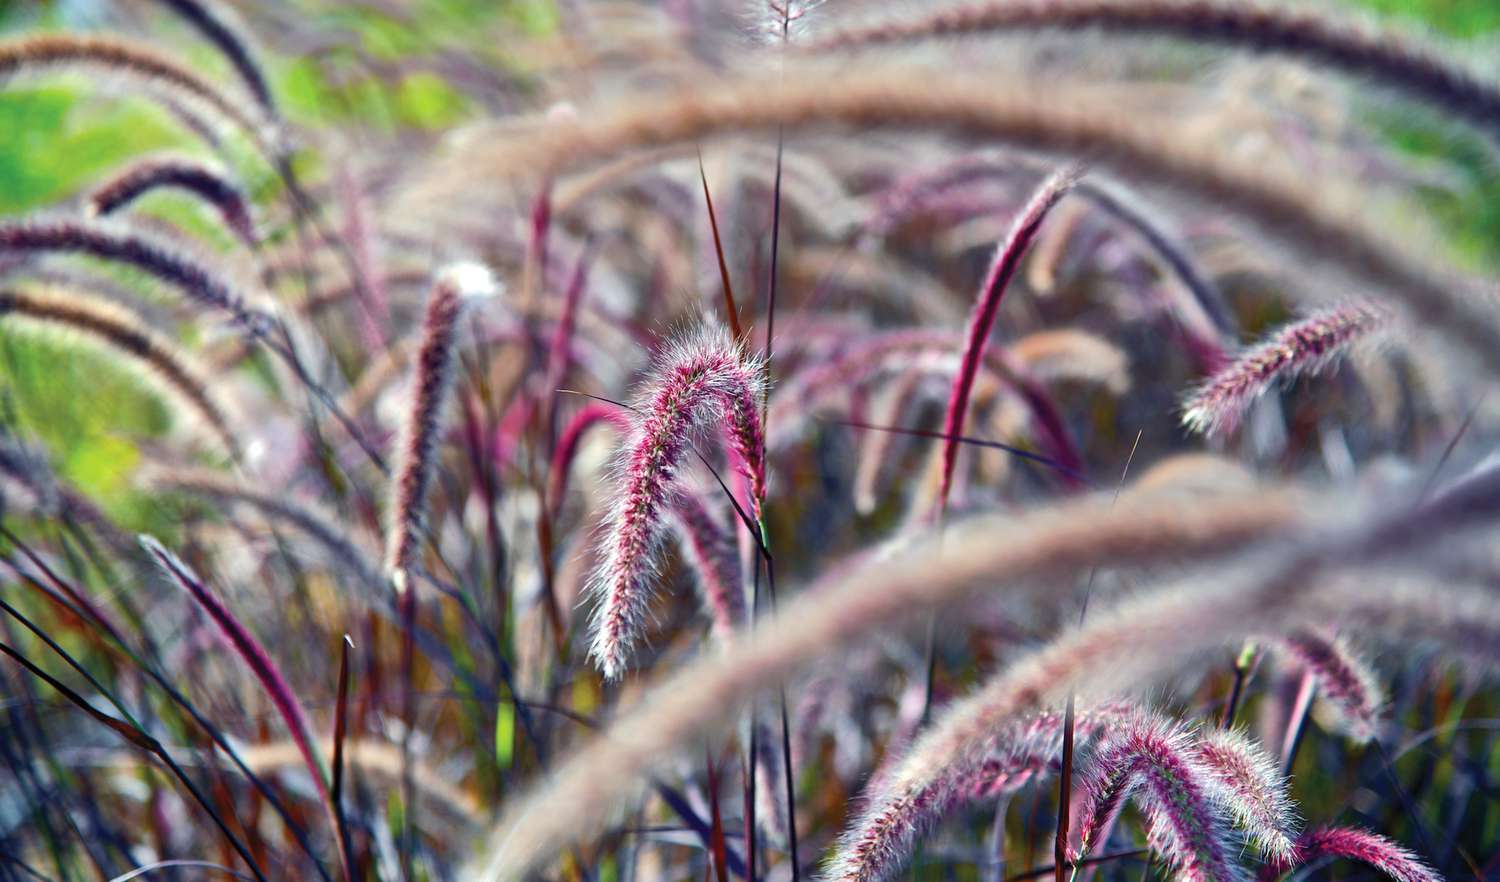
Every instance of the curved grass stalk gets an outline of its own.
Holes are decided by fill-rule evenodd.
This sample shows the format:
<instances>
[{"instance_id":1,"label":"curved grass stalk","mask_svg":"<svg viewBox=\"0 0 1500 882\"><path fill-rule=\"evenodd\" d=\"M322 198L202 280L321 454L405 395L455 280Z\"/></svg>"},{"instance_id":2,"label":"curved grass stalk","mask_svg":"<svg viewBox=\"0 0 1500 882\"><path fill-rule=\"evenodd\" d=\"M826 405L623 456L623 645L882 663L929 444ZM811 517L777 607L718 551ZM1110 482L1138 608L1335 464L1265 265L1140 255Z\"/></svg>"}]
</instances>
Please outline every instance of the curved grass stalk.
<instances>
[{"instance_id":1,"label":"curved grass stalk","mask_svg":"<svg viewBox=\"0 0 1500 882\"><path fill-rule=\"evenodd\" d=\"M1176 498L1087 499L1032 514L949 525L945 554L936 557L930 543L849 574L792 604L722 658L707 658L664 680L603 734L553 773L545 784L506 811L464 878L513 880L541 864L563 844L600 824L620 798L636 790L640 772L698 734L717 729L759 691L880 626L908 621L914 608L951 603L971 594L975 580L1005 580L1010 589L1027 577L1075 572L1081 567L1209 557L1287 528L1327 527L1328 516L1295 514L1285 499L1263 491L1244 497L1208 499L1185 512ZM1140 687L1209 651L1325 613L1308 581L1326 567L1406 553L1428 533L1412 530L1413 522L1445 535L1500 514L1500 472L1492 471L1469 479L1418 511L1395 510L1332 541L1318 542L1245 577L1149 593L1060 637L1012 666L1007 673L955 707L925 734L891 778L894 787L930 778L935 758L951 764L971 745L1022 714L1065 698ZM1398 607L1363 579L1352 596L1335 599L1344 615L1357 610L1372 627L1452 626L1444 609L1412 603ZM1488 625L1500 615L1490 601Z\"/></svg>"},{"instance_id":2,"label":"curved grass stalk","mask_svg":"<svg viewBox=\"0 0 1500 882\"><path fill-rule=\"evenodd\" d=\"M957 438L963 435L973 384L996 319L1001 300L1025 253L1051 209L1065 196L1082 173L1078 167L1066 167L1055 172L1042 183L1015 219L1004 240L998 245L991 265L967 324L960 366L951 387L943 428L946 439L943 446L941 479L938 497L939 511L946 511L958 449Z\"/></svg>"},{"instance_id":3,"label":"curved grass stalk","mask_svg":"<svg viewBox=\"0 0 1500 882\"><path fill-rule=\"evenodd\" d=\"M254 249L258 241L248 203L240 189L228 179L223 169L190 157L169 155L147 157L137 161L95 188L87 198L89 210L97 216L106 216L126 207L140 197L154 190L165 188L177 189L198 197L216 209L227 227L249 248Z\"/></svg>"},{"instance_id":4,"label":"curved grass stalk","mask_svg":"<svg viewBox=\"0 0 1500 882\"><path fill-rule=\"evenodd\" d=\"M218 401L204 371L172 341L152 331L132 313L107 301L80 296L53 289L25 291L0 289L0 320L8 317L76 332L103 345L110 353L122 356L127 363L139 367L187 411L234 460L240 459L240 443L225 406Z\"/></svg>"},{"instance_id":5,"label":"curved grass stalk","mask_svg":"<svg viewBox=\"0 0 1500 882\"><path fill-rule=\"evenodd\" d=\"M1396 33L1361 26L1356 22L1303 9L1278 8L1261 3L1246 4L1212 0L973 0L936 9L928 14L839 30L798 44L798 49L810 53L910 41L922 38L1047 29L1068 32L1099 32L1174 37L1197 43L1217 43L1245 51L1297 56L1359 76L1418 100L1423 105L1441 108L1493 137L1500 136L1500 91L1486 78L1446 58L1441 51Z\"/></svg>"},{"instance_id":6,"label":"curved grass stalk","mask_svg":"<svg viewBox=\"0 0 1500 882\"><path fill-rule=\"evenodd\" d=\"M911 129L1005 141L1016 147L1082 156L1128 180L1177 190L1217 210L1231 212L1300 261L1301 279L1313 268L1332 268L1351 281L1382 294L1421 315L1425 326L1443 333L1473 354L1489 370L1500 373L1500 324L1474 291L1476 286L1428 263L1365 224L1344 195L1264 172L1225 165L1221 156L1165 122L1123 115L1119 109L1087 97L995 92L992 83L949 79L936 82L899 69L844 69L834 82L816 68L789 71L784 89L768 90L753 76L630 101L579 113L579 122L501 138L474 138L448 158L468 170L489 170L504 177L524 168L530 176L553 174L626 152L751 130L853 127L864 130ZM467 176L431 180L419 193L423 200L451 201L454 186Z\"/></svg>"}]
</instances>

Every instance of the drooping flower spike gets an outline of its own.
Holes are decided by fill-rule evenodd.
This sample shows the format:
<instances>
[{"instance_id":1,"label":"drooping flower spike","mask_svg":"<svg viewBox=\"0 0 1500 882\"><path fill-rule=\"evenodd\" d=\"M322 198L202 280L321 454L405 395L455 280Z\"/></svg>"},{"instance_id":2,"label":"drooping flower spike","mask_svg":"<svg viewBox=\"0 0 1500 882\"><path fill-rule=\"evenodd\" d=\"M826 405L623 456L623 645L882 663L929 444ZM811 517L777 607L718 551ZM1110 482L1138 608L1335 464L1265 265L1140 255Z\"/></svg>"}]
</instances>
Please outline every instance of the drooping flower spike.
<instances>
[{"instance_id":1,"label":"drooping flower spike","mask_svg":"<svg viewBox=\"0 0 1500 882\"><path fill-rule=\"evenodd\" d=\"M1355 653L1346 640L1318 629L1308 628L1295 632L1276 641L1277 645L1298 661L1313 678L1326 718L1320 717L1320 722L1331 723L1334 729L1361 744L1374 737L1384 699L1378 679L1366 662Z\"/></svg>"},{"instance_id":2,"label":"drooping flower spike","mask_svg":"<svg viewBox=\"0 0 1500 882\"><path fill-rule=\"evenodd\" d=\"M1442 877L1407 849L1380 835L1359 828L1338 827L1313 829L1302 834L1296 842L1294 852L1288 859L1269 862L1259 873L1259 882L1271 882L1294 869L1324 858L1343 858L1360 861L1378 870L1396 882L1442 882Z\"/></svg>"},{"instance_id":3,"label":"drooping flower spike","mask_svg":"<svg viewBox=\"0 0 1500 882\"><path fill-rule=\"evenodd\" d=\"M1237 427L1255 400L1276 386L1301 376L1314 374L1332 365L1349 352L1352 347L1389 325L1393 318L1390 310L1369 302L1351 302L1319 311L1283 327L1249 349L1191 393L1184 403L1183 424L1192 431L1212 437L1226 435Z\"/></svg>"},{"instance_id":4,"label":"drooping flower spike","mask_svg":"<svg viewBox=\"0 0 1500 882\"><path fill-rule=\"evenodd\" d=\"M752 516L757 516L764 492L763 435L759 412L763 398L763 371L721 327L709 323L667 346L652 371L651 377L632 414L633 426L620 463L620 491L606 528L601 563L590 586L597 598L591 655L606 677L619 678L647 617L666 522L680 469L694 442L710 428L722 422L724 439L748 483Z\"/></svg>"},{"instance_id":5,"label":"drooping flower spike","mask_svg":"<svg viewBox=\"0 0 1500 882\"><path fill-rule=\"evenodd\" d=\"M1098 834L1112 822L1128 800L1134 800L1143 813L1148 842L1184 882L1238 882L1244 878L1244 869L1238 864L1225 808L1231 803L1227 790L1193 748L1191 730L1184 725L1142 715L1109 732L1090 756L1080 776L1085 783L1079 812L1084 821L1080 826L1080 856L1086 856L1097 843Z\"/></svg>"}]
</instances>

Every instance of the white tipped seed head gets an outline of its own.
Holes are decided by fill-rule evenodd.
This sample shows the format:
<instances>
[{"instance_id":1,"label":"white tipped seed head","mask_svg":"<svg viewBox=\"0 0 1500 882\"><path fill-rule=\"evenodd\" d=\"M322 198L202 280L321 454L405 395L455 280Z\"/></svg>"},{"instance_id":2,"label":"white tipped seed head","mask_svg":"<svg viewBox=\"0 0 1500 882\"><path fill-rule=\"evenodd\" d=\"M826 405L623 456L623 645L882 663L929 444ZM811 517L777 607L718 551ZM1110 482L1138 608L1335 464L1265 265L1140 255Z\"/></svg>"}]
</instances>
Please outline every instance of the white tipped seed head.
<instances>
[{"instance_id":1,"label":"white tipped seed head","mask_svg":"<svg viewBox=\"0 0 1500 882\"><path fill-rule=\"evenodd\" d=\"M500 296L503 288L488 267L476 261L459 261L448 265L440 271L437 280L439 284L450 288L463 298L486 299Z\"/></svg>"}]
</instances>

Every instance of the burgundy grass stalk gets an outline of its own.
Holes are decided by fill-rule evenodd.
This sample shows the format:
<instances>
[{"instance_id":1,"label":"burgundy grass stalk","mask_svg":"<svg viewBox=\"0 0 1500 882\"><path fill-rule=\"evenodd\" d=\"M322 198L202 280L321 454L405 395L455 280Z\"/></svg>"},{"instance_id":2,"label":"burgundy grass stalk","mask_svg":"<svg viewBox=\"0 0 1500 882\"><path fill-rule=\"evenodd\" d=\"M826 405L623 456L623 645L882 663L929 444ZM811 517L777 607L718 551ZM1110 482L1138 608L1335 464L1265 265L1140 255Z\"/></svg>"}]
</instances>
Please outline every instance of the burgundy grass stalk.
<instances>
[{"instance_id":1,"label":"burgundy grass stalk","mask_svg":"<svg viewBox=\"0 0 1500 882\"><path fill-rule=\"evenodd\" d=\"M601 424L610 425L621 431L630 431L631 423L627 411L615 405L603 402L589 402L574 415L559 433L550 461L547 501L549 511L556 512L564 503L573 462L576 458L585 436L590 429Z\"/></svg>"},{"instance_id":2,"label":"burgundy grass stalk","mask_svg":"<svg viewBox=\"0 0 1500 882\"><path fill-rule=\"evenodd\" d=\"M409 573L418 559L421 527L443 427L443 415L454 380L458 323L468 300L496 295L496 284L486 267L473 263L456 263L442 270L435 281L426 308L421 339L411 382L411 399L399 443L397 464L392 473L390 519L387 533L385 570L399 592L408 589Z\"/></svg>"},{"instance_id":3,"label":"burgundy grass stalk","mask_svg":"<svg viewBox=\"0 0 1500 882\"><path fill-rule=\"evenodd\" d=\"M289 683L261 644L214 593L202 582L191 568L152 536L142 534L139 538L140 543L167 575L186 591L210 618L260 682L285 722L320 790L326 794L327 770L317 753L307 717Z\"/></svg>"},{"instance_id":4,"label":"burgundy grass stalk","mask_svg":"<svg viewBox=\"0 0 1500 882\"><path fill-rule=\"evenodd\" d=\"M665 524L679 470L697 435L722 420L725 440L748 483L753 507L758 505L764 489L763 438L760 408L763 397L763 371L721 327L710 323L692 335L667 346L652 372L652 379L634 412L633 429L622 459L622 488L606 529L601 565L592 580L592 589L600 599L595 615L591 654L607 679L619 678L647 615Z\"/></svg>"},{"instance_id":5,"label":"burgundy grass stalk","mask_svg":"<svg viewBox=\"0 0 1500 882\"><path fill-rule=\"evenodd\" d=\"M1316 373L1339 360L1353 347L1389 325L1393 318L1391 311L1372 303L1356 301L1325 309L1283 327L1249 349L1191 393L1184 403L1183 422L1188 429L1212 437L1228 434L1237 427L1255 400L1274 386L1304 375Z\"/></svg>"},{"instance_id":6,"label":"burgundy grass stalk","mask_svg":"<svg viewBox=\"0 0 1500 882\"><path fill-rule=\"evenodd\" d=\"M88 208L95 216L107 216L129 205L139 198L155 190L166 188L179 190L200 198L216 210L228 228L249 248L256 249L258 241L248 203L240 189L229 180L223 169L191 157L168 155L147 157L132 164L97 187L88 197Z\"/></svg>"},{"instance_id":7,"label":"burgundy grass stalk","mask_svg":"<svg viewBox=\"0 0 1500 882\"><path fill-rule=\"evenodd\" d=\"M1408 850L1380 835L1359 828L1337 827L1308 830L1298 838L1294 852L1289 859L1267 863L1259 872L1259 882L1272 882L1289 871L1324 858L1344 858L1362 862L1378 870L1397 882L1442 882L1442 877Z\"/></svg>"},{"instance_id":8,"label":"burgundy grass stalk","mask_svg":"<svg viewBox=\"0 0 1500 882\"><path fill-rule=\"evenodd\" d=\"M262 686L285 723L326 806L336 816L331 797L328 768L319 752L306 714L291 686L262 645L225 605L184 562L152 536L142 535L138 538L142 546L168 576L187 592L214 623Z\"/></svg>"},{"instance_id":9,"label":"burgundy grass stalk","mask_svg":"<svg viewBox=\"0 0 1500 882\"><path fill-rule=\"evenodd\" d=\"M958 444L955 439L963 434L972 387L997 316L1000 303L1022 257L1040 229L1048 213L1070 190L1082 173L1078 166L1067 166L1049 175L1017 217L1005 239L998 247L979 297L969 319L961 364L951 390L944 423L944 434L950 437L943 446L942 474L939 492L939 510L945 510L957 459Z\"/></svg>"},{"instance_id":10,"label":"burgundy grass stalk","mask_svg":"<svg viewBox=\"0 0 1500 882\"><path fill-rule=\"evenodd\" d=\"M592 241L585 245L577 258L566 288L563 305L558 317L548 351L543 386L539 393L545 405L544 412L547 416L546 430L549 444L555 439L557 390L563 383L567 376L577 315L587 288L589 264L593 257L594 245Z\"/></svg>"}]
</instances>

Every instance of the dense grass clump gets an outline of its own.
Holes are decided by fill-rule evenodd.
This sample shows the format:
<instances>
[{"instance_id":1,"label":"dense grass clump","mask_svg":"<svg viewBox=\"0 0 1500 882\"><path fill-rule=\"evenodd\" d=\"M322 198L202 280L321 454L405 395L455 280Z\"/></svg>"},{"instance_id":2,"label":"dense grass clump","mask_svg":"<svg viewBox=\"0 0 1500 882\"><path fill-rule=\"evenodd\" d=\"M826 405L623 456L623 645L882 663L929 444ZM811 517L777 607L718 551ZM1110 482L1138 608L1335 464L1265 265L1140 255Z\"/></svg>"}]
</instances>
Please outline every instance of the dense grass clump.
<instances>
[{"instance_id":1,"label":"dense grass clump","mask_svg":"<svg viewBox=\"0 0 1500 882\"><path fill-rule=\"evenodd\" d=\"M1490 208L1500 129L1500 87L1482 49L1342 5L1244 0L1018 0L897 6L852 2L288 2L141 0L79 13L74 4L0 9L0 119L15 128L0 165L0 655L0 879L119 880L144 876L346 880L838 882L1310 878L1489 879L1500 873L1496 751L1500 608L1491 532L1500 516L1499 415L1488 389L1500 366Z\"/></svg>"}]
</instances>

